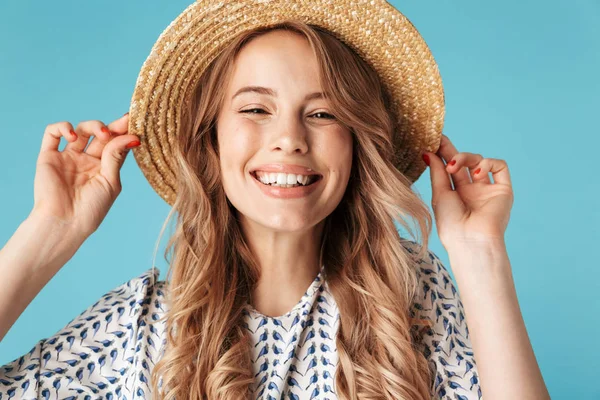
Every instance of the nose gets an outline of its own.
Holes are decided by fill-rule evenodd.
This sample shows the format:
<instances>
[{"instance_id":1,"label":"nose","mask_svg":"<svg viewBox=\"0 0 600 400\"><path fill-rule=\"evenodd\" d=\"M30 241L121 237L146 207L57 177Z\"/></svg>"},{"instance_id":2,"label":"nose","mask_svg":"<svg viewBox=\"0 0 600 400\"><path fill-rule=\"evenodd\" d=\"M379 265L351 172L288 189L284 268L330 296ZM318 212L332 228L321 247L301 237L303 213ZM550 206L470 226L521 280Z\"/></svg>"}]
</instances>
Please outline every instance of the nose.
<instances>
[{"instance_id":1,"label":"nose","mask_svg":"<svg viewBox=\"0 0 600 400\"><path fill-rule=\"evenodd\" d=\"M307 131L305 126L299 121L292 118L290 122L280 124L276 129L271 146L271 151L282 151L288 154L305 154L308 150Z\"/></svg>"}]
</instances>

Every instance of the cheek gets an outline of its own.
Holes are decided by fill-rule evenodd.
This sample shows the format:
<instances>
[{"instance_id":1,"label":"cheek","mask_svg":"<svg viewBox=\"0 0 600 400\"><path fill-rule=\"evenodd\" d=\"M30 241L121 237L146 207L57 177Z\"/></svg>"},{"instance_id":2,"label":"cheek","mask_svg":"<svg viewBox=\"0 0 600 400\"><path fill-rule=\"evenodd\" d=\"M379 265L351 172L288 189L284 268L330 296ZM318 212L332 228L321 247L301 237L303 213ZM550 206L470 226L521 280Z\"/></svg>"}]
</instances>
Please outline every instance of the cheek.
<instances>
[{"instance_id":1,"label":"cheek","mask_svg":"<svg viewBox=\"0 0 600 400\"><path fill-rule=\"evenodd\" d=\"M343 177L349 176L351 168L353 152L353 138L351 133L346 131L337 131L325 136L324 134L323 139L314 147L320 151L320 157L330 165L330 168Z\"/></svg>"},{"instance_id":2,"label":"cheek","mask_svg":"<svg viewBox=\"0 0 600 400\"><path fill-rule=\"evenodd\" d=\"M218 136L220 165L221 171L221 179L226 194L232 202L238 199L244 191L241 191L246 177L245 172L249 162L259 149L260 143L256 140L259 135L255 135L250 131L246 130L239 126L235 128L231 126L228 128L224 126L221 129Z\"/></svg>"},{"instance_id":3,"label":"cheek","mask_svg":"<svg viewBox=\"0 0 600 400\"><path fill-rule=\"evenodd\" d=\"M237 129L223 130L221 134L219 134L219 149L221 165L222 168L227 170L236 169L243 169L245 164L251 157L257 146L256 140L253 140L254 135L239 128Z\"/></svg>"}]
</instances>

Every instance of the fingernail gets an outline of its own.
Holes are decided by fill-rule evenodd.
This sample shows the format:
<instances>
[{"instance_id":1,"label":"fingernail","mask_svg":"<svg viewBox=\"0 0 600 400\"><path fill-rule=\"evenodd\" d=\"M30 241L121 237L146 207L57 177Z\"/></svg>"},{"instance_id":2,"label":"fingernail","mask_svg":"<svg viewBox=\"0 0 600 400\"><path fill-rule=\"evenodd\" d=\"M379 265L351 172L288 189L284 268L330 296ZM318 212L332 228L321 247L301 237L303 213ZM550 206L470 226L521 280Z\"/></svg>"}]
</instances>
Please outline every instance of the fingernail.
<instances>
[{"instance_id":1,"label":"fingernail","mask_svg":"<svg viewBox=\"0 0 600 400\"><path fill-rule=\"evenodd\" d=\"M136 141L133 141L128 144L127 143L126 149L128 149L139 146L142 143L138 140L134 140Z\"/></svg>"},{"instance_id":2,"label":"fingernail","mask_svg":"<svg viewBox=\"0 0 600 400\"><path fill-rule=\"evenodd\" d=\"M452 166L456 164L456 160L452 160L449 164L448 162L448 165Z\"/></svg>"},{"instance_id":3,"label":"fingernail","mask_svg":"<svg viewBox=\"0 0 600 400\"><path fill-rule=\"evenodd\" d=\"M75 138L76 138L78 137L75 131L74 130L70 130L71 135Z\"/></svg>"},{"instance_id":4,"label":"fingernail","mask_svg":"<svg viewBox=\"0 0 600 400\"><path fill-rule=\"evenodd\" d=\"M110 133L109 129L107 127L103 127L102 126L101 131L106 133Z\"/></svg>"},{"instance_id":5,"label":"fingernail","mask_svg":"<svg viewBox=\"0 0 600 400\"><path fill-rule=\"evenodd\" d=\"M129 112L127 112L122 116L125 116L129 114Z\"/></svg>"},{"instance_id":6,"label":"fingernail","mask_svg":"<svg viewBox=\"0 0 600 400\"><path fill-rule=\"evenodd\" d=\"M481 168L479 168L475 170L474 173L474 174L478 174L481 170Z\"/></svg>"},{"instance_id":7,"label":"fingernail","mask_svg":"<svg viewBox=\"0 0 600 400\"><path fill-rule=\"evenodd\" d=\"M427 154L423 154L422 158L423 158L424 161L429 167L430 163L430 159L428 155Z\"/></svg>"}]
</instances>

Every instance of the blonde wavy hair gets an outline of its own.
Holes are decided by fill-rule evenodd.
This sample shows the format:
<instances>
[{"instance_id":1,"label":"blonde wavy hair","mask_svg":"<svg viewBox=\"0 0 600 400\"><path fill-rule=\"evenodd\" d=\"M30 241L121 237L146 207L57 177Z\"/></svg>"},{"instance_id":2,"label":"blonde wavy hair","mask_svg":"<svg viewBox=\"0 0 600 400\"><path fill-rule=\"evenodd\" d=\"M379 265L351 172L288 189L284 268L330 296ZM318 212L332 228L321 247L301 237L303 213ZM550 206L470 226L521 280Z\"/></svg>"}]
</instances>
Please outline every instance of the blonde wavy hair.
<instances>
[{"instance_id":1,"label":"blonde wavy hair","mask_svg":"<svg viewBox=\"0 0 600 400\"><path fill-rule=\"evenodd\" d=\"M324 29L291 19L285 23L242 33L210 65L199 81L191 103L183 112L174 151L178 170L177 197L166 222L177 212L176 228L167 245L164 256L168 263L166 300L168 310L165 316L167 336L163 355L151 372L152 392L160 399L213 399L236 400L251 398L253 379L250 354L250 334L243 326L243 309L258 280L260 268L242 233L232 204L228 201L221 182L215 119L224 100L224 89L231 76L236 54L252 39L271 30L280 29L303 35L309 42L318 60L323 91L338 122L349 128L353 136L353 162L348 187L339 205L326 219L320 250L320 264L325 266L324 277L339 308L341 320L336 340L339 362L335 377L336 392L339 399L430 399L433 375L418 342L422 328L428 321L415 319L411 308L418 288L416 260L426 254L432 219L428 207L411 188L411 182L393 166L392 133L396 128L390 109L390 100L375 71L351 49ZM417 224L424 242L416 256L404 248L394 220L413 234L406 217L411 217Z\"/></svg>"}]
</instances>

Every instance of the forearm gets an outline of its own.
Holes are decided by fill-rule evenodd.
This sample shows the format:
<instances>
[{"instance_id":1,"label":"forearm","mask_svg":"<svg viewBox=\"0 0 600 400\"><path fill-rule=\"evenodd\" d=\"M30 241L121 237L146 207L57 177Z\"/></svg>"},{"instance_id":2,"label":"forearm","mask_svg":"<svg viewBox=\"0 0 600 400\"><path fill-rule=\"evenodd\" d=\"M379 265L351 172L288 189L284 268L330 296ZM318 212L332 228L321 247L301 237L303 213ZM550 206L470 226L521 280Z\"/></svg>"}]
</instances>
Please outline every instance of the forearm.
<instances>
[{"instance_id":1,"label":"forearm","mask_svg":"<svg viewBox=\"0 0 600 400\"><path fill-rule=\"evenodd\" d=\"M47 283L75 253L83 241L70 234L68 226L54 219L31 215L22 222L13 235L0 251L0 306L0 340L2 340L10 328L29 304Z\"/></svg>"},{"instance_id":2,"label":"forearm","mask_svg":"<svg viewBox=\"0 0 600 400\"><path fill-rule=\"evenodd\" d=\"M483 395L486 400L512 398L537 400L550 398L534 354L521 313L512 276L511 266L504 243L486 244L487 245L456 246L448 251L451 266L456 279L465 311L467 323L479 374Z\"/></svg>"}]
</instances>

